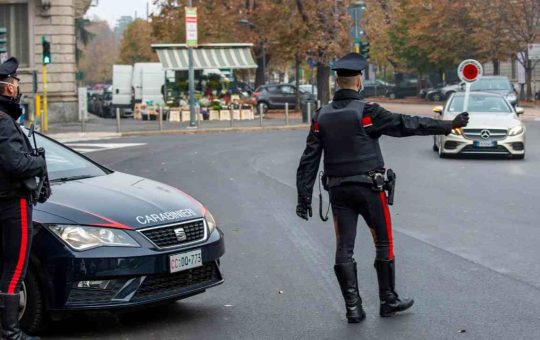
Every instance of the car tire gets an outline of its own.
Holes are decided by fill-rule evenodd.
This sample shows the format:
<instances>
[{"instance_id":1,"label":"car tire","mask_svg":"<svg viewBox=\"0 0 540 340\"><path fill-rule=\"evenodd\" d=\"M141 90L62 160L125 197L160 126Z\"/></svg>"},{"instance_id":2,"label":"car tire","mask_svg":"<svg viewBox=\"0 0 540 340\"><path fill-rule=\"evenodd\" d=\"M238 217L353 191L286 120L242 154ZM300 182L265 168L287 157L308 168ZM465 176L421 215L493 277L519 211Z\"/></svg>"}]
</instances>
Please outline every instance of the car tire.
<instances>
[{"instance_id":1,"label":"car tire","mask_svg":"<svg viewBox=\"0 0 540 340\"><path fill-rule=\"evenodd\" d=\"M439 150L439 148L436 143L436 139L434 136L433 140L433 144L432 148L434 152L438 152Z\"/></svg>"},{"instance_id":2,"label":"car tire","mask_svg":"<svg viewBox=\"0 0 540 340\"><path fill-rule=\"evenodd\" d=\"M257 103L257 111L260 115L261 106L262 104L262 113L265 114L268 112L269 108L269 104L266 102L261 102Z\"/></svg>"},{"instance_id":3,"label":"car tire","mask_svg":"<svg viewBox=\"0 0 540 340\"><path fill-rule=\"evenodd\" d=\"M443 152L442 143L442 139L439 143L439 145L437 146L439 158L444 159L442 158L447 158L447 157L446 153Z\"/></svg>"},{"instance_id":4,"label":"car tire","mask_svg":"<svg viewBox=\"0 0 540 340\"><path fill-rule=\"evenodd\" d=\"M26 296L26 307L20 319L21 328L30 334L34 334L41 333L46 327L48 319L45 309L45 302L40 287L39 283L35 274L30 265L29 269L24 281Z\"/></svg>"},{"instance_id":5,"label":"car tire","mask_svg":"<svg viewBox=\"0 0 540 340\"><path fill-rule=\"evenodd\" d=\"M394 92L390 92L388 95L389 98L394 100L395 99L397 98L396 94Z\"/></svg>"}]
</instances>

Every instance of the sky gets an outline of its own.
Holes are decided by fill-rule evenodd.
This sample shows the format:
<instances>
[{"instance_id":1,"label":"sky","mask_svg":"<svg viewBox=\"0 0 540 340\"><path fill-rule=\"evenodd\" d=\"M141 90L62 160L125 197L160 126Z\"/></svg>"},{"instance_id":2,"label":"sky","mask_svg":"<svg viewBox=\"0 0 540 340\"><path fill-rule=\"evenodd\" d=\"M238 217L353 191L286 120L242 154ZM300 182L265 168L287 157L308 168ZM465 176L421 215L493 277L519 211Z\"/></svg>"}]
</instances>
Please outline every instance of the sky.
<instances>
[{"instance_id":1,"label":"sky","mask_svg":"<svg viewBox=\"0 0 540 340\"><path fill-rule=\"evenodd\" d=\"M130 16L135 17L135 11L138 18L146 18L146 13L147 3L150 3L150 12L154 8L151 4L152 0L93 0L94 4L96 2L99 4L95 7L90 7L86 14L86 17L91 18L97 16L101 19L106 20L111 28L114 28L117 20L122 16Z\"/></svg>"}]
</instances>

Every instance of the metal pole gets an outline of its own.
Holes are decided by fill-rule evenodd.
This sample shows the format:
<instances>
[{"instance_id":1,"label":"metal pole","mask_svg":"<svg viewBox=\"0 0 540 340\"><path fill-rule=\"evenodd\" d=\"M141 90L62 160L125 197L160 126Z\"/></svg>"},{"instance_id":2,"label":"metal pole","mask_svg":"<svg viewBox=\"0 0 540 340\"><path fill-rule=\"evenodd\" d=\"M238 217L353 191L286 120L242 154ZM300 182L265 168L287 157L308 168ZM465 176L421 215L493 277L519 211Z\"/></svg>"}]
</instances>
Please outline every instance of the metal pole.
<instances>
[{"instance_id":1,"label":"metal pole","mask_svg":"<svg viewBox=\"0 0 540 340\"><path fill-rule=\"evenodd\" d=\"M308 102L307 105L307 114L308 124L310 124L311 120L311 102Z\"/></svg>"},{"instance_id":2,"label":"metal pole","mask_svg":"<svg viewBox=\"0 0 540 340\"><path fill-rule=\"evenodd\" d=\"M319 100L317 100L317 109L321 107L321 101Z\"/></svg>"},{"instance_id":3,"label":"metal pole","mask_svg":"<svg viewBox=\"0 0 540 340\"><path fill-rule=\"evenodd\" d=\"M159 115L158 119L159 125L159 131L163 131L163 111L164 105L159 105Z\"/></svg>"},{"instance_id":4,"label":"metal pole","mask_svg":"<svg viewBox=\"0 0 540 340\"><path fill-rule=\"evenodd\" d=\"M119 133L120 133L120 123L121 119L120 114L120 108L117 107L116 110L116 132Z\"/></svg>"},{"instance_id":5,"label":"metal pole","mask_svg":"<svg viewBox=\"0 0 540 340\"><path fill-rule=\"evenodd\" d=\"M234 123L233 125L234 118L233 116L234 114L232 106L232 104L229 109L230 113L230 127L233 127Z\"/></svg>"},{"instance_id":6,"label":"metal pole","mask_svg":"<svg viewBox=\"0 0 540 340\"><path fill-rule=\"evenodd\" d=\"M42 69L42 79L43 85L42 83L43 91L43 105L42 126L42 131L47 133L48 129L48 108L47 87L47 68L46 64L43 64Z\"/></svg>"},{"instance_id":7,"label":"metal pole","mask_svg":"<svg viewBox=\"0 0 540 340\"><path fill-rule=\"evenodd\" d=\"M289 125L289 103L287 103L289 102L285 103L285 113L286 121L286 125Z\"/></svg>"},{"instance_id":8,"label":"metal pole","mask_svg":"<svg viewBox=\"0 0 540 340\"><path fill-rule=\"evenodd\" d=\"M189 96L190 118L190 122L189 127L196 127L196 122L194 96L195 88L193 57L193 48L188 46L188 65L189 71L188 69L189 81ZM192 8L192 0L188 0L188 6Z\"/></svg>"},{"instance_id":9,"label":"metal pole","mask_svg":"<svg viewBox=\"0 0 540 340\"><path fill-rule=\"evenodd\" d=\"M261 128L263 125L263 105L262 102L259 106L260 123Z\"/></svg>"},{"instance_id":10,"label":"metal pole","mask_svg":"<svg viewBox=\"0 0 540 340\"><path fill-rule=\"evenodd\" d=\"M197 120L196 118L197 124L197 128L201 127L200 126L200 120L201 116L200 111L200 106L196 106L196 114Z\"/></svg>"}]
</instances>

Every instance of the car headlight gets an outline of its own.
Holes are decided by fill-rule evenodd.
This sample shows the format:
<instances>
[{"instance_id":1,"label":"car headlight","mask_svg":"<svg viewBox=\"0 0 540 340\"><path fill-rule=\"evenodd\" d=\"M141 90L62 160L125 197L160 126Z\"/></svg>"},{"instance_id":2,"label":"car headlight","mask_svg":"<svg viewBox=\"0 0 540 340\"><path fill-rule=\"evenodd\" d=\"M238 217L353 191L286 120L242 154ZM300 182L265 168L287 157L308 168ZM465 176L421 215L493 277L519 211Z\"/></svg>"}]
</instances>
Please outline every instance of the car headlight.
<instances>
[{"instance_id":1,"label":"car headlight","mask_svg":"<svg viewBox=\"0 0 540 340\"><path fill-rule=\"evenodd\" d=\"M515 93L509 93L506 97L508 101L513 102L517 100L517 97Z\"/></svg>"},{"instance_id":2,"label":"car headlight","mask_svg":"<svg viewBox=\"0 0 540 340\"><path fill-rule=\"evenodd\" d=\"M509 130L509 135L511 136L515 136L523 133L524 131L525 130L523 125L519 125L514 127Z\"/></svg>"},{"instance_id":3,"label":"car headlight","mask_svg":"<svg viewBox=\"0 0 540 340\"><path fill-rule=\"evenodd\" d=\"M451 134L456 135L457 135L461 136L462 134L462 129L460 128L456 128L451 130Z\"/></svg>"},{"instance_id":4,"label":"car headlight","mask_svg":"<svg viewBox=\"0 0 540 340\"><path fill-rule=\"evenodd\" d=\"M106 246L115 247L141 247L138 243L124 231L122 230L108 228L73 225L52 225L48 228L68 245L72 248L78 251L82 251L94 248Z\"/></svg>"},{"instance_id":5,"label":"car headlight","mask_svg":"<svg viewBox=\"0 0 540 340\"><path fill-rule=\"evenodd\" d=\"M212 214L211 214L207 209L204 217L206 221L209 230L209 234L211 234L214 230L216 226L216 222Z\"/></svg>"}]
</instances>

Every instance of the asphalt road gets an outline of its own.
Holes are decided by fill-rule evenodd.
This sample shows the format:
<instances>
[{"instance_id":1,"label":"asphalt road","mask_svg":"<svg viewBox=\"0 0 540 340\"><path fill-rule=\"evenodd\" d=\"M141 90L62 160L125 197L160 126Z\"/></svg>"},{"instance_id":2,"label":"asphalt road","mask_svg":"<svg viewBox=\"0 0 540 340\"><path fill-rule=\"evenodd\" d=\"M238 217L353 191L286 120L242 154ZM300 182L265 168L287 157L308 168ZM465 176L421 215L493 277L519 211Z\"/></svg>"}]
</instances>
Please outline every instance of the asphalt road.
<instances>
[{"instance_id":1,"label":"asphalt road","mask_svg":"<svg viewBox=\"0 0 540 340\"><path fill-rule=\"evenodd\" d=\"M133 147L92 152L89 156L113 169L151 178L176 186L193 195L209 207L225 233L227 252L222 261L226 284L209 290L204 294L167 306L122 314L103 313L79 315L54 325L51 336L55 338L96 337L114 339L467 339L540 339L540 297L539 214L540 190L540 123L529 122L527 160L473 159L439 159L431 149L431 137L415 137L404 139L382 138L387 164L398 173L398 190L392 210L396 248L398 293L415 298L416 303L412 310L394 318L379 319L376 278L373 263L374 250L368 228L360 221L356 248L361 292L368 315L366 322L355 325L346 324L342 299L332 269L335 244L332 224L315 218L306 223L295 216L295 172L307 131L145 137L100 142L144 143Z\"/></svg>"}]
</instances>

